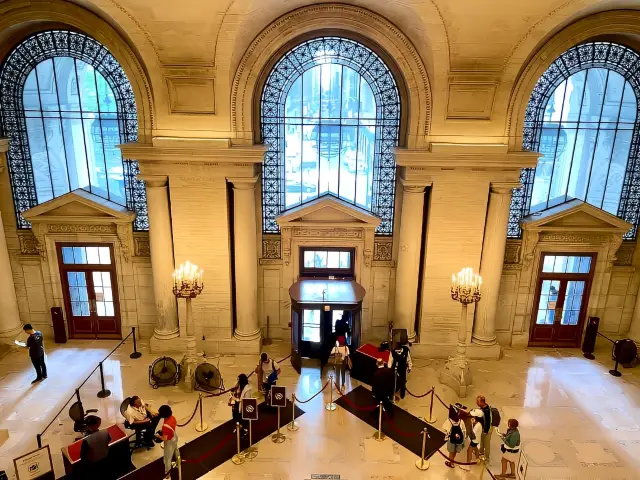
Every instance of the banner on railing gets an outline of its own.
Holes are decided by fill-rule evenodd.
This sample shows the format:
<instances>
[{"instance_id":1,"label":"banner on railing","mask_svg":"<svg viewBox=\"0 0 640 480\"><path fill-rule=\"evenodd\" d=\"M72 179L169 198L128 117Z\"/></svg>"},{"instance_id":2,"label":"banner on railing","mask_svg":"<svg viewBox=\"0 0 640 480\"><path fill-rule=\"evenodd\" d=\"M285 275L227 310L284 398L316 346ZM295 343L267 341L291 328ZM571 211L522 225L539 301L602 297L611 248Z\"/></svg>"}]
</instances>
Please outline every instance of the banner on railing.
<instances>
[{"instance_id":1,"label":"banner on railing","mask_svg":"<svg viewBox=\"0 0 640 480\"><path fill-rule=\"evenodd\" d=\"M49 446L48 445L14 459L14 464L16 475L18 480L55 480L55 475L53 469L51 456Z\"/></svg>"}]
</instances>

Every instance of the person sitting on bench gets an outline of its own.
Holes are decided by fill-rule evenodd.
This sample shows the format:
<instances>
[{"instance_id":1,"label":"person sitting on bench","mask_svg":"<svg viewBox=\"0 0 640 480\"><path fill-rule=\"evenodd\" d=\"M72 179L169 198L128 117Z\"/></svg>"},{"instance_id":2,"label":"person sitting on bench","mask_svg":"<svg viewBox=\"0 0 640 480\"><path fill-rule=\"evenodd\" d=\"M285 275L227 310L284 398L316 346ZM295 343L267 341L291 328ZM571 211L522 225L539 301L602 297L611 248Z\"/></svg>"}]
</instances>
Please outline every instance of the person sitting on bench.
<instances>
[{"instance_id":1,"label":"person sitting on bench","mask_svg":"<svg viewBox=\"0 0 640 480\"><path fill-rule=\"evenodd\" d=\"M160 418L158 413L152 410L145 404L143 400L137 396L132 396L126 411L125 416L130 425L130 427L136 431L136 442L139 444L143 442L149 448L156 446L153 439Z\"/></svg>"}]
</instances>

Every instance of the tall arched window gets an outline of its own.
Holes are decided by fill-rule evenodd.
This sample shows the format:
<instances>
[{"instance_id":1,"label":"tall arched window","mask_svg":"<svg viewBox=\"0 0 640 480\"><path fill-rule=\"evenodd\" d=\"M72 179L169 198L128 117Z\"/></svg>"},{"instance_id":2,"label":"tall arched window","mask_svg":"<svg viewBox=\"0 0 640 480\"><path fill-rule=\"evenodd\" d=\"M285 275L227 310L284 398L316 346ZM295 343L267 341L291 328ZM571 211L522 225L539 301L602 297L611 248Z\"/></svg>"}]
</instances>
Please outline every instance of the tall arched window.
<instances>
[{"instance_id":1,"label":"tall arched window","mask_svg":"<svg viewBox=\"0 0 640 480\"><path fill-rule=\"evenodd\" d=\"M263 167L263 232L276 234L279 230L275 220L283 211L324 195L331 194L377 215L382 219L377 234L392 235L395 186L395 162L392 149L398 144L400 121L400 99L396 83L388 67L371 49L350 39L334 37L323 37L304 42L289 51L276 63L268 77L263 91L261 107L262 137L268 148Z\"/></svg>"},{"instance_id":2,"label":"tall arched window","mask_svg":"<svg viewBox=\"0 0 640 480\"><path fill-rule=\"evenodd\" d=\"M135 177L138 172L137 162L123 159L116 145L137 140L137 115L133 90L122 68L106 48L93 39L82 34L68 31L48 31L32 35L14 49L4 63L0 72L0 117L4 133L11 140L8 155L9 169L19 228L30 228L30 224L22 217L22 213L32 207L77 189L82 189L124 206L137 213L134 230L148 230L145 185Z\"/></svg>"},{"instance_id":3,"label":"tall arched window","mask_svg":"<svg viewBox=\"0 0 640 480\"><path fill-rule=\"evenodd\" d=\"M521 176L522 189L513 191L508 233L511 238L521 236L519 221L524 215L541 211L572 199L579 199L620 217L634 225L626 238L634 238L636 234L640 201L640 153L638 149L638 96L640 85L640 56L629 48L611 43L597 42L583 44L572 48L556 59L538 81L531 96L525 116L523 142L523 148L543 153L536 168L523 169Z\"/></svg>"}]
</instances>

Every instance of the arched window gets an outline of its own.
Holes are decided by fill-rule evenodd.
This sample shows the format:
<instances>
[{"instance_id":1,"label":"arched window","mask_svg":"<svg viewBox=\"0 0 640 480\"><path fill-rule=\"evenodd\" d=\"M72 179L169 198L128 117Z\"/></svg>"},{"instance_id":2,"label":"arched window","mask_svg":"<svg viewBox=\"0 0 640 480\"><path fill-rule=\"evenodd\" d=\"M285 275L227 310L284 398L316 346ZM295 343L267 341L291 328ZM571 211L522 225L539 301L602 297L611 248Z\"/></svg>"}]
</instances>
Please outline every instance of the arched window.
<instances>
[{"instance_id":1,"label":"arched window","mask_svg":"<svg viewBox=\"0 0 640 480\"><path fill-rule=\"evenodd\" d=\"M524 149L543 153L536 168L523 169L521 176L522 189L513 191L508 232L509 237L521 236L519 221L524 215L541 211L572 199L579 199L620 217L634 225L626 238L634 238L636 234L640 196L640 155L638 149L638 100L640 73L640 56L629 48L611 43L596 42L583 44L572 48L556 59L538 81L531 96L525 116L523 142Z\"/></svg>"},{"instance_id":2,"label":"arched window","mask_svg":"<svg viewBox=\"0 0 640 480\"><path fill-rule=\"evenodd\" d=\"M30 224L22 217L22 213L32 207L77 189L82 189L124 206L137 213L134 230L148 230L146 195L143 183L135 178L138 171L137 161L123 160L117 145L137 140L137 115L133 90L122 68L105 47L86 35L68 31L47 31L31 36L14 49L4 63L0 72L0 117L4 133L10 140L8 163L19 228L30 228Z\"/></svg>"},{"instance_id":3,"label":"arched window","mask_svg":"<svg viewBox=\"0 0 640 480\"><path fill-rule=\"evenodd\" d=\"M275 220L283 211L324 195L330 194L376 214L382 219L377 234L392 235L395 187L395 162L392 149L398 144L400 121L400 99L396 83L388 67L371 49L350 39L334 37L323 37L304 42L289 51L276 63L268 77L263 91L261 107L262 137L268 148L263 167L263 232L276 234L279 230Z\"/></svg>"}]
</instances>

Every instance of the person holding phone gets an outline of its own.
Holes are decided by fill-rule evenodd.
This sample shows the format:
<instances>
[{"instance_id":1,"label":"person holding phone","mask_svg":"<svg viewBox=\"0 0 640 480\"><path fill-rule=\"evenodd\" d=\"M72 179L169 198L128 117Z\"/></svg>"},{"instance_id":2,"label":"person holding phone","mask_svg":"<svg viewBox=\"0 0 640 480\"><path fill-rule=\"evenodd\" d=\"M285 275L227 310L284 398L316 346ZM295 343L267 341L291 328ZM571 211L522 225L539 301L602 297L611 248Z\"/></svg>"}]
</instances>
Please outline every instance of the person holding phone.
<instances>
[{"instance_id":1,"label":"person holding phone","mask_svg":"<svg viewBox=\"0 0 640 480\"><path fill-rule=\"evenodd\" d=\"M23 329L29 336L26 342L15 341L16 345L28 348L30 357L36 373L36 378L30 383L35 384L47 378L47 370L45 360L45 354L43 342L43 336L41 332L33 329L32 324L24 324Z\"/></svg>"},{"instance_id":2,"label":"person holding phone","mask_svg":"<svg viewBox=\"0 0 640 480\"><path fill-rule=\"evenodd\" d=\"M237 384L232 391L229 400L229 404L232 408L232 415L235 422L241 424L243 436L247 434L248 430L246 427L248 421L242 419L242 415L240 409L241 401L246 398L252 398L253 391L248 379L247 375L243 373L239 375Z\"/></svg>"},{"instance_id":3,"label":"person holding phone","mask_svg":"<svg viewBox=\"0 0 640 480\"><path fill-rule=\"evenodd\" d=\"M496 428L498 434L502 440L501 450L502 454L501 466L502 470L500 475L497 475L498 478L515 478L516 462L518 461L520 450L520 434L518 429L519 423L516 419L508 419L508 428L506 432L502 433ZM509 465L511 473L507 476L507 465Z\"/></svg>"}]
</instances>

